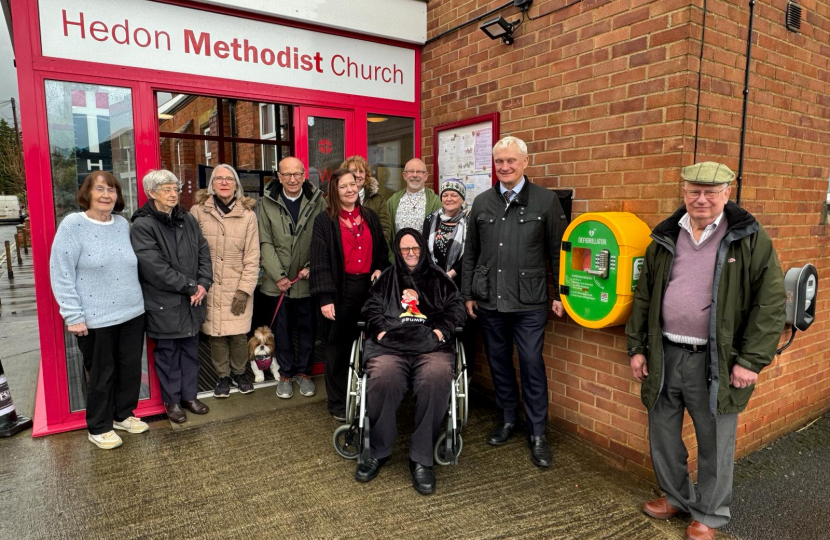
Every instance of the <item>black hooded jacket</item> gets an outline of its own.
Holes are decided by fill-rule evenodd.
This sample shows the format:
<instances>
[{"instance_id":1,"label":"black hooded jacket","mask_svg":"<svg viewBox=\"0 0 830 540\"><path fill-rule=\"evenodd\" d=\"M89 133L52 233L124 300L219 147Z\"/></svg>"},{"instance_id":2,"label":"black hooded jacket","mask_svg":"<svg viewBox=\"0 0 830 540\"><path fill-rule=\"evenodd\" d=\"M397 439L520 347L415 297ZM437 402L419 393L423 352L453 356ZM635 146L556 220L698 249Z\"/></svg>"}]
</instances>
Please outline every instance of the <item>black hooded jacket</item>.
<instances>
[{"instance_id":1,"label":"black hooded jacket","mask_svg":"<svg viewBox=\"0 0 830 540\"><path fill-rule=\"evenodd\" d=\"M151 200L140 208L132 215L131 242L139 264L139 277L144 297L148 336L157 339L171 339L198 336L200 325L205 319L206 301L197 306L190 306L190 297L197 292L197 286L201 285L208 291L213 281L212 265L209 247L195 218L177 205L169 215L156 209Z\"/></svg>"},{"instance_id":2,"label":"black hooded jacket","mask_svg":"<svg viewBox=\"0 0 830 540\"><path fill-rule=\"evenodd\" d=\"M443 270L430 262L427 245L421 233L415 229L405 228L398 232L394 241L395 265L384 271L371 289L361 314L368 322L368 338L365 348L365 359L386 354L418 354L439 351L453 352L454 348L453 335L455 328L464 324L466 317L464 302L456 286ZM411 235L421 247L418 265L411 271L407 266L398 248L404 235ZM444 342L439 341L432 329L439 329L444 337ZM379 342L377 337L380 332L387 332Z\"/></svg>"}]
</instances>

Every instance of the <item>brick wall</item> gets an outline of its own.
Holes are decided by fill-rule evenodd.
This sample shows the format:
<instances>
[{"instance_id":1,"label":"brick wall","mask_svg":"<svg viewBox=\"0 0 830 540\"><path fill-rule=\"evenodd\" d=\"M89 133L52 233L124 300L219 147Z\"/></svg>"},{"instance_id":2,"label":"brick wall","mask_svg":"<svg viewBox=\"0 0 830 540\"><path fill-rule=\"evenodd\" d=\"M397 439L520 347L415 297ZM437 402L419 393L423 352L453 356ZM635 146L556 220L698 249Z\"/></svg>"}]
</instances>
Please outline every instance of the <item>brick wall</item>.
<instances>
[{"instance_id":1,"label":"brick wall","mask_svg":"<svg viewBox=\"0 0 830 540\"><path fill-rule=\"evenodd\" d=\"M489 39L473 24L425 46L422 57L422 155L429 166L433 160L433 126L499 110L502 135L515 135L527 141L532 159L526 173L543 187L574 189L573 213L629 210L653 227L681 204L679 167L695 162L695 127L702 20L701 0L584 0L567 8L565 0L536 0L527 20L517 29L513 46ZM825 227L820 224L821 206L828 188L830 96L830 2L802 2L805 14L801 35L788 32L783 25L784 0L757 6L742 204L757 216L773 238L784 269L812 261L824 276L829 265ZM639 385L631 377L622 328L591 330L551 317L544 352L549 375L551 421L587 440L622 466L649 478L646 412L639 399ZM828 301L818 301L818 322L762 374L753 399L738 423L738 455L745 454L804 424L830 407L830 367L825 359ZM697 160L721 160L737 171L748 14L746 2L709 0L701 83ZM430 37L504 4L501 0L432 0L427 7ZM688 417L684 433L694 469L697 449ZM484 360L476 363L478 381L486 388L492 387ZM500 12L509 22L518 18L515 7Z\"/></svg>"}]
</instances>

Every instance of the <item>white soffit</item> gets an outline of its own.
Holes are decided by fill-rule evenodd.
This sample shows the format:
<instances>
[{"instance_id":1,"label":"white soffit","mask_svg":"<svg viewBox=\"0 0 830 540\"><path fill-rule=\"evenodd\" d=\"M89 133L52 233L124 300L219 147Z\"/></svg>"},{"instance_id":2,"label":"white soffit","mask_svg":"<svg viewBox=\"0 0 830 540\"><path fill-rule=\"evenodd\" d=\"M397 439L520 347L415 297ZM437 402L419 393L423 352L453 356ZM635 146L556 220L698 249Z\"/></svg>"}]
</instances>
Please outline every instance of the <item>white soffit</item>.
<instances>
[{"instance_id":1,"label":"white soffit","mask_svg":"<svg viewBox=\"0 0 830 540\"><path fill-rule=\"evenodd\" d=\"M201 3L225 7L338 29L412 43L423 44L426 40L427 0L197 0Z\"/></svg>"}]
</instances>

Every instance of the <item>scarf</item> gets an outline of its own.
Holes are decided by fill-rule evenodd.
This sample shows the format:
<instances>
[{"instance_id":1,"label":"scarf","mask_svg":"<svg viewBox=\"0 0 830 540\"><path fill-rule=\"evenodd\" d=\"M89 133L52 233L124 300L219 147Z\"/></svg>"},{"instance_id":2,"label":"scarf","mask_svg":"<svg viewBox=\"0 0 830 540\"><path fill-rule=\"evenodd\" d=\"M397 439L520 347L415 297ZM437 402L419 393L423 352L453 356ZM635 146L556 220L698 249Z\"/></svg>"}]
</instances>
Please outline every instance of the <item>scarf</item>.
<instances>
[{"instance_id":1,"label":"scarf","mask_svg":"<svg viewBox=\"0 0 830 540\"><path fill-rule=\"evenodd\" d=\"M439 222L447 224L455 224L446 260L446 270L450 269L463 255L467 224L467 220L471 207L467 206L454 216L448 216L444 214L444 209L442 208L435 212L434 217L431 221L428 242L429 251L432 256L433 262L437 264L437 260L434 254L435 242L435 238Z\"/></svg>"},{"instance_id":2,"label":"scarf","mask_svg":"<svg viewBox=\"0 0 830 540\"><path fill-rule=\"evenodd\" d=\"M236 200L236 196L232 198L227 205L217 196L214 195L214 202L216 207L223 216L230 213Z\"/></svg>"}]
</instances>

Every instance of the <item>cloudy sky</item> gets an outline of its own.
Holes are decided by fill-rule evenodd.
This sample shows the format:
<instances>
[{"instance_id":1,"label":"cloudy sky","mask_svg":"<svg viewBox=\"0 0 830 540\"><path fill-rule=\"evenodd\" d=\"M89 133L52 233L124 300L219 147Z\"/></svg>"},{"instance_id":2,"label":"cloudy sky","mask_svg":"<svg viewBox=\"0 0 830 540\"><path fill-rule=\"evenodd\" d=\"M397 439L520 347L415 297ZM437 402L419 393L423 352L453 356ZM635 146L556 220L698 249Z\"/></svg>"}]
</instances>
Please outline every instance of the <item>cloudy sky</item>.
<instances>
[{"instance_id":1,"label":"cloudy sky","mask_svg":"<svg viewBox=\"0 0 830 540\"><path fill-rule=\"evenodd\" d=\"M13 96L19 104L16 70L14 66L14 57L7 26L4 18L0 16L0 103L6 102ZM4 104L0 106L0 118L4 118L11 124L12 112L9 104Z\"/></svg>"}]
</instances>

